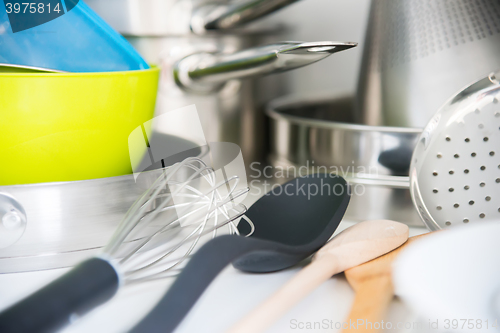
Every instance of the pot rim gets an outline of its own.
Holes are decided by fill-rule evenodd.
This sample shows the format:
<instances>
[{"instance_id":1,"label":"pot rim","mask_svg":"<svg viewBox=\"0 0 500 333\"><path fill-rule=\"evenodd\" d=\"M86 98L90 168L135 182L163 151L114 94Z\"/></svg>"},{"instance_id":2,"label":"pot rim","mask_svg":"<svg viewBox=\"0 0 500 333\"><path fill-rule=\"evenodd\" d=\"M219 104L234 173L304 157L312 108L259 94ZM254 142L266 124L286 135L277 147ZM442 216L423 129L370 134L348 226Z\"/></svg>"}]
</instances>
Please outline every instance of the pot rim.
<instances>
[{"instance_id":1,"label":"pot rim","mask_svg":"<svg viewBox=\"0 0 500 333\"><path fill-rule=\"evenodd\" d=\"M419 135L423 130L423 128L394 127L390 126L376 126L333 121L327 120L317 120L313 118L308 118L284 114L276 109L287 107L294 105L310 105L334 102L343 99L354 99L354 96L350 94L331 95L323 94L296 94L284 96L276 99L267 104L265 110L266 115L275 120L284 120L294 124L310 126L310 127L332 129L352 131L371 132L394 133L412 134Z\"/></svg>"}]
</instances>

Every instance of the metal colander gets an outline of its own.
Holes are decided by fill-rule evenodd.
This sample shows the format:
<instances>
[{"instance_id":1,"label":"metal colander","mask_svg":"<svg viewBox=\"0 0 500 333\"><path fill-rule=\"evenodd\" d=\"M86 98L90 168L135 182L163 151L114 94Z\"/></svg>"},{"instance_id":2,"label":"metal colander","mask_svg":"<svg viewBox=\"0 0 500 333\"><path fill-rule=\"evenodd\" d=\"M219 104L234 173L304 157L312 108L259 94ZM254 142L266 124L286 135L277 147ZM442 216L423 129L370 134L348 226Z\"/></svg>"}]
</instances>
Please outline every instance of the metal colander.
<instances>
[{"instance_id":1,"label":"metal colander","mask_svg":"<svg viewBox=\"0 0 500 333\"><path fill-rule=\"evenodd\" d=\"M423 128L441 105L457 91L500 67L500 1L484 0L373 0L364 46L363 60L358 89L359 101L357 107L357 115L360 121L369 125L381 125Z\"/></svg>"},{"instance_id":2,"label":"metal colander","mask_svg":"<svg viewBox=\"0 0 500 333\"><path fill-rule=\"evenodd\" d=\"M462 91L441 108L424 130L414 152L410 169L410 182L412 198L422 219L431 230L457 225L487 221L498 221L500 217L500 84L496 78L500 78L500 72L496 72L479 81Z\"/></svg>"}]
</instances>

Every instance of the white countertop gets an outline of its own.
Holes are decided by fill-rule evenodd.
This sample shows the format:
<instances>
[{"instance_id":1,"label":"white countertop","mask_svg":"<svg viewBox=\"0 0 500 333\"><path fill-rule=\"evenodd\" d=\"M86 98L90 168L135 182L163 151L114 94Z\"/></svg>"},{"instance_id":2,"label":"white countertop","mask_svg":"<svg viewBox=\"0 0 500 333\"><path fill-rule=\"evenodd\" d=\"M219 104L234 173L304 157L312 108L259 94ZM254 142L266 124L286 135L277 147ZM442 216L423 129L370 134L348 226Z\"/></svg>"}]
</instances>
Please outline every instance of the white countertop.
<instances>
[{"instance_id":1,"label":"white countertop","mask_svg":"<svg viewBox=\"0 0 500 333\"><path fill-rule=\"evenodd\" d=\"M252 309L263 301L295 274L301 268L297 267L280 272L268 274L251 274L243 273L229 266L214 281L176 331L180 333L195 332L223 332ZM62 331L67 333L100 332L107 333L124 332L143 317L156 303L171 283L171 279L122 288L112 300L96 309ZM342 273L331 278L296 306L271 328L268 332L298 332L302 331L327 332L340 332L335 327L321 330L293 329L292 320L302 323L324 321L342 322L348 314L354 294ZM0 310L15 302L64 273L68 269L55 269L43 271L0 275ZM394 300L388 315L388 320L405 322L415 319L400 301ZM410 236L426 232L425 228L411 228ZM339 232L354 223L343 221L339 227Z\"/></svg>"}]
</instances>

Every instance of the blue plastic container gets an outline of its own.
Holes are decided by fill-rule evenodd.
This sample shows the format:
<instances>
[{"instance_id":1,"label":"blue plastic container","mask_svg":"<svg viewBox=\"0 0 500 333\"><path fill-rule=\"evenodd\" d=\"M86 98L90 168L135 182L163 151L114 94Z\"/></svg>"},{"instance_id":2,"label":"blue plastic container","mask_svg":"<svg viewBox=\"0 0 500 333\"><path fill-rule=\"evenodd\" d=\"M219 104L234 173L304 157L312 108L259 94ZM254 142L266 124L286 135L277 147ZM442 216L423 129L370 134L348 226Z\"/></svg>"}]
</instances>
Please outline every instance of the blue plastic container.
<instances>
[{"instance_id":1,"label":"blue plastic container","mask_svg":"<svg viewBox=\"0 0 500 333\"><path fill-rule=\"evenodd\" d=\"M82 1L72 0L13 1L9 0L0 0L0 64L48 69L57 71L78 72L92 72L138 70L150 68L144 60L126 40L113 29Z\"/></svg>"}]
</instances>

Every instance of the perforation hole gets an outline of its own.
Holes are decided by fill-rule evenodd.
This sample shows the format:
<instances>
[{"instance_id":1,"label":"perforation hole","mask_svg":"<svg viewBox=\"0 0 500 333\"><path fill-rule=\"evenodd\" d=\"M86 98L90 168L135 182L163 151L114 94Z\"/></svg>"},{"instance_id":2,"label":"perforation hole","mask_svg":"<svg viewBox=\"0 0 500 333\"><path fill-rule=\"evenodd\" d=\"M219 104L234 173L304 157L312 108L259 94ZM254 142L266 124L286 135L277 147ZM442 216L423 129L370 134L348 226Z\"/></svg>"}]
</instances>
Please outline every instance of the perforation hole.
<instances>
[{"instance_id":1,"label":"perforation hole","mask_svg":"<svg viewBox=\"0 0 500 333\"><path fill-rule=\"evenodd\" d=\"M455 207L453 208L459 208L459 204L457 203L456 202L453 206Z\"/></svg>"},{"instance_id":2,"label":"perforation hole","mask_svg":"<svg viewBox=\"0 0 500 333\"><path fill-rule=\"evenodd\" d=\"M483 219L484 217L485 219L485 214L483 213L482 213L478 216Z\"/></svg>"}]
</instances>

